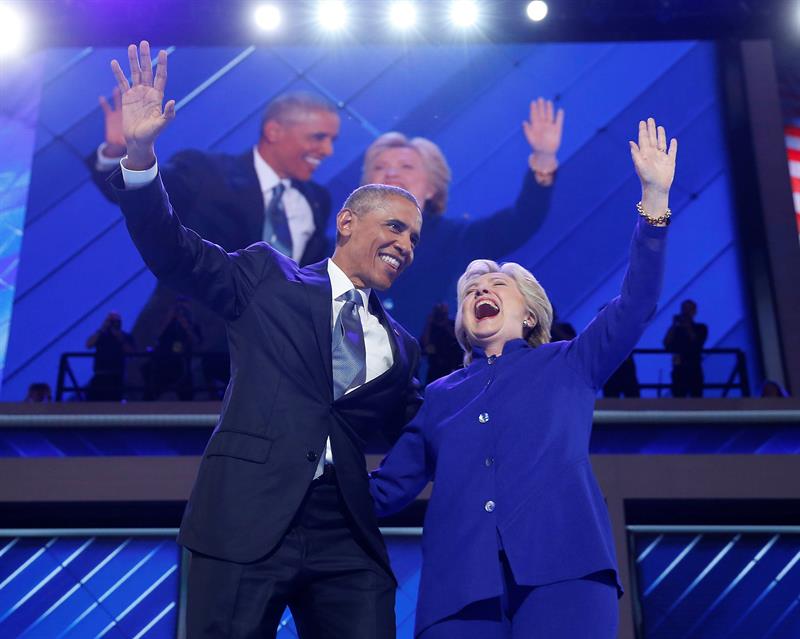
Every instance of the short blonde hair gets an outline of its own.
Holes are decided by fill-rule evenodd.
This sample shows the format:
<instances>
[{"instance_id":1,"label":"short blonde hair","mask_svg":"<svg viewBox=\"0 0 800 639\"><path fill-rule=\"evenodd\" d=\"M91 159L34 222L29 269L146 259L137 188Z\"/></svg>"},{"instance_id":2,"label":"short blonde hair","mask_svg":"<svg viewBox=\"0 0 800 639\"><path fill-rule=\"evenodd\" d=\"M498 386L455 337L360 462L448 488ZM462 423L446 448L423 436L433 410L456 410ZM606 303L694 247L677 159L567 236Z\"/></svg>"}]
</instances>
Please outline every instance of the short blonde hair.
<instances>
[{"instance_id":1,"label":"short blonde hair","mask_svg":"<svg viewBox=\"0 0 800 639\"><path fill-rule=\"evenodd\" d=\"M528 311L536 320L535 326L523 336L533 348L550 342L551 338L550 332L553 320L553 309L545 291L536 278L526 269L517 263L509 262L501 264L487 259L480 259L470 262L463 275L459 278L457 287L458 307L455 323L455 332L457 340L464 351L464 365L468 366L472 359L472 346L469 342L463 323L462 308L466 290L473 280L488 273L502 273L512 278L522 295Z\"/></svg>"},{"instance_id":2,"label":"short blonde hair","mask_svg":"<svg viewBox=\"0 0 800 639\"><path fill-rule=\"evenodd\" d=\"M434 193L427 202L419 202L423 209L437 215L443 214L446 209L451 173L448 163L442 151L434 142L422 137L409 138L400 132L388 132L378 137L366 150L362 172L361 185L369 182L369 175L379 154L388 149L395 148L409 148L419 153L429 177L430 183Z\"/></svg>"}]
</instances>

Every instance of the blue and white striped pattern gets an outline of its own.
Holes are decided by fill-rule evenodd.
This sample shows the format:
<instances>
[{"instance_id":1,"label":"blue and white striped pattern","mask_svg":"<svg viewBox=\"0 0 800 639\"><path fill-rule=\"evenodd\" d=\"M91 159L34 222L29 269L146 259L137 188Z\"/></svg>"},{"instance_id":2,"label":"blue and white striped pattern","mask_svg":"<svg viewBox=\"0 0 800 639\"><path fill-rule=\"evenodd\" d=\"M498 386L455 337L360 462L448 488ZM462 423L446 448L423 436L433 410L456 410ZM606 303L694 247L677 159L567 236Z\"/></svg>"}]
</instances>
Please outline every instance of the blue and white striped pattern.
<instances>
[{"instance_id":1,"label":"blue and white striped pattern","mask_svg":"<svg viewBox=\"0 0 800 639\"><path fill-rule=\"evenodd\" d=\"M800 527L667 527L660 531L654 526L632 526L637 592L633 593L641 613L641 636L647 639L796 639L800 636Z\"/></svg>"},{"instance_id":2,"label":"blue and white striped pattern","mask_svg":"<svg viewBox=\"0 0 800 639\"><path fill-rule=\"evenodd\" d=\"M67 534L63 536L42 537L0 536L0 636L5 638L46 639L78 639L124 638L173 639L176 635L180 568L180 551L174 541L174 535L110 537Z\"/></svg>"}]
</instances>

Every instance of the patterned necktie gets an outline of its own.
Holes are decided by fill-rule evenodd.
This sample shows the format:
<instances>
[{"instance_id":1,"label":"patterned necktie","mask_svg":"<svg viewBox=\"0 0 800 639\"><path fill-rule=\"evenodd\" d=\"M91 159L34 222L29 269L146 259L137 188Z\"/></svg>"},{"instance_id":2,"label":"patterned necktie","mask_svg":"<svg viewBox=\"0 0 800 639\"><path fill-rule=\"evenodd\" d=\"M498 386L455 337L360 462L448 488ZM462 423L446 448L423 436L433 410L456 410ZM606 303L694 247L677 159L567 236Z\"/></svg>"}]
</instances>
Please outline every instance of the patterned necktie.
<instances>
[{"instance_id":1,"label":"patterned necktie","mask_svg":"<svg viewBox=\"0 0 800 639\"><path fill-rule=\"evenodd\" d=\"M354 288L341 295L338 299L344 299L345 303L340 311L333 329L332 348L333 390L335 400L344 395L348 388L363 384L366 379L366 353L363 330L359 314L359 307L363 304L362 297Z\"/></svg>"},{"instance_id":2,"label":"patterned necktie","mask_svg":"<svg viewBox=\"0 0 800 639\"><path fill-rule=\"evenodd\" d=\"M293 245L286 212L282 202L282 197L286 187L283 182L279 182L272 190L272 197L265 211L265 218L262 239L267 242L280 252L285 255L291 258L293 255Z\"/></svg>"}]
</instances>

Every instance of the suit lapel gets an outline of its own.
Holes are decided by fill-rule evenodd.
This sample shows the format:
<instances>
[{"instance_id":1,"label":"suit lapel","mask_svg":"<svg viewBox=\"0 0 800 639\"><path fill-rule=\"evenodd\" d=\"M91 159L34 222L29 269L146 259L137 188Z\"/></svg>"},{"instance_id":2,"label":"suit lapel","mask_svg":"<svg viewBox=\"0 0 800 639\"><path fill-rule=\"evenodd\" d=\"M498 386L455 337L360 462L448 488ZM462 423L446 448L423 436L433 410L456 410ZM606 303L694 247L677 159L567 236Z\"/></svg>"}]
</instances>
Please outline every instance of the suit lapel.
<instances>
[{"instance_id":1,"label":"suit lapel","mask_svg":"<svg viewBox=\"0 0 800 639\"><path fill-rule=\"evenodd\" d=\"M331 351L332 331L331 327L332 295L330 281L327 270L327 259L299 270L298 274L306 292L310 308L313 325L320 356L327 382L328 393L332 393L333 384L332 379L332 360Z\"/></svg>"},{"instance_id":2,"label":"suit lapel","mask_svg":"<svg viewBox=\"0 0 800 639\"><path fill-rule=\"evenodd\" d=\"M390 370L394 368L400 361L405 359L405 350L400 337L400 332L395 323L388 315L384 309L377 294L373 291L370 296L369 303L370 311L379 318L380 323L386 328L388 334L393 357L393 364Z\"/></svg>"},{"instance_id":3,"label":"suit lapel","mask_svg":"<svg viewBox=\"0 0 800 639\"><path fill-rule=\"evenodd\" d=\"M374 391L376 385L380 385L392 378L405 367L408 361L408 355L400 330L394 321L386 313L377 295L373 291L370 296L369 305L371 313L377 316L387 332L390 345L392 350L393 362L389 369L374 379L341 397L339 401L358 399L362 394Z\"/></svg>"},{"instance_id":4,"label":"suit lapel","mask_svg":"<svg viewBox=\"0 0 800 639\"><path fill-rule=\"evenodd\" d=\"M241 204L241 210L245 213L247 227L245 236L248 244L261 239L263 233L265 204L264 199L255 169L252 150L235 157L236 170L231 181L234 195Z\"/></svg>"}]
</instances>

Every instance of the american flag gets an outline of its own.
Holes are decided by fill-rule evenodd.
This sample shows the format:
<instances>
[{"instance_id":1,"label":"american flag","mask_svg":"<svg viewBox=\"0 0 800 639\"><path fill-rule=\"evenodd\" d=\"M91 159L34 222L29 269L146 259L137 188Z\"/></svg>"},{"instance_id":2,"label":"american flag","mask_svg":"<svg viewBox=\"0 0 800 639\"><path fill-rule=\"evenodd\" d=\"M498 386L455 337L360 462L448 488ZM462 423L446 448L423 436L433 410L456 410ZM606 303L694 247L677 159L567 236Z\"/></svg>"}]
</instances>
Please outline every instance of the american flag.
<instances>
[{"instance_id":1,"label":"american flag","mask_svg":"<svg viewBox=\"0 0 800 639\"><path fill-rule=\"evenodd\" d=\"M785 136L793 197L795 214L798 232L800 235L800 126L792 125L785 126Z\"/></svg>"}]
</instances>

